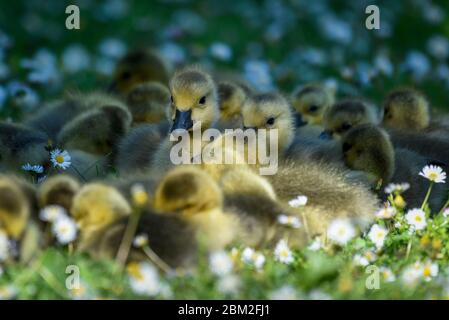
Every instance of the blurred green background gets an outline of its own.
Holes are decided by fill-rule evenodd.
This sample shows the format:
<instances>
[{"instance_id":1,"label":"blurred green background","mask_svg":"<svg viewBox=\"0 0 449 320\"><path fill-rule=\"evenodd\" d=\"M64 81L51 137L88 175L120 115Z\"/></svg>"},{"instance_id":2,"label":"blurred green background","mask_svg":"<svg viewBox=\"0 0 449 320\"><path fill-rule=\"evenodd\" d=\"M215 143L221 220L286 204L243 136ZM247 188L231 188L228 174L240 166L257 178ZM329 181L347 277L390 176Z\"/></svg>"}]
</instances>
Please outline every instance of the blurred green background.
<instances>
[{"instance_id":1,"label":"blurred green background","mask_svg":"<svg viewBox=\"0 0 449 320\"><path fill-rule=\"evenodd\" d=\"M296 86L312 81L323 81L338 88L340 96L364 96L379 104L387 91L397 86L411 85L427 93L433 106L449 110L449 63L449 3L445 1L416 0L396 1L327 1L323 0L309 1L292 0L284 1L265 0L221 1L157 0L145 1L103 0L55 1L26 0L0 3L0 118L15 118L40 106L42 101L59 96L66 90L78 89L87 90L103 89L107 84L115 62L129 49L145 46L157 47L174 66L190 63L200 63L212 69L231 69L241 73L259 90L280 89L288 93ZM78 5L81 12L81 30L67 30L65 26L65 7L70 4ZM380 8L381 30L365 29L366 7L374 3Z\"/></svg>"}]
</instances>

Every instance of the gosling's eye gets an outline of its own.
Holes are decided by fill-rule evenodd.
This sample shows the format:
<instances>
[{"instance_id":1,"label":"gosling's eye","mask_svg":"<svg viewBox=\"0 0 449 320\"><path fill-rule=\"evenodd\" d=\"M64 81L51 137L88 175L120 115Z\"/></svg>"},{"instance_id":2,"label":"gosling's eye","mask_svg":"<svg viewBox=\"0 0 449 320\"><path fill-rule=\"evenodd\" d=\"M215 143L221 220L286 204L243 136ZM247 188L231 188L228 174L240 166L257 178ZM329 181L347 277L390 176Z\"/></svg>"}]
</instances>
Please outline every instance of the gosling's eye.
<instances>
[{"instance_id":1,"label":"gosling's eye","mask_svg":"<svg viewBox=\"0 0 449 320\"><path fill-rule=\"evenodd\" d=\"M273 125L275 121L276 120L272 117L270 117L267 121L266 123L269 125Z\"/></svg>"},{"instance_id":2,"label":"gosling's eye","mask_svg":"<svg viewBox=\"0 0 449 320\"><path fill-rule=\"evenodd\" d=\"M174 99L172 95L171 94L170 99L171 103L173 104L174 103Z\"/></svg>"},{"instance_id":3,"label":"gosling's eye","mask_svg":"<svg viewBox=\"0 0 449 320\"><path fill-rule=\"evenodd\" d=\"M129 72L123 72L121 75L121 79L123 80L127 80L131 78L131 73Z\"/></svg>"},{"instance_id":4,"label":"gosling's eye","mask_svg":"<svg viewBox=\"0 0 449 320\"><path fill-rule=\"evenodd\" d=\"M318 111L319 107L316 105L311 105L309 108L309 112L313 112L311 113Z\"/></svg>"},{"instance_id":5,"label":"gosling's eye","mask_svg":"<svg viewBox=\"0 0 449 320\"><path fill-rule=\"evenodd\" d=\"M348 143L343 143L342 150L343 148L343 152L346 152L350 150L351 149L351 145Z\"/></svg>"},{"instance_id":6,"label":"gosling's eye","mask_svg":"<svg viewBox=\"0 0 449 320\"><path fill-rule=\"evenodd\" d=\"M342 124L341 129L342 131L346 131L350 129L350 128L353 126L349 123L346 122Z\"/></svg>"},{"instance_id":7,"label":"gosling's eye","mask_svg":"<svg viewBox=\"0 0 449 320\"><path fill-rule=\"evenodd\" d=\"M204 105L206 102L206 96L204 96L200 98L199 103L199 104Z\"/></svg>"}]
</instances>

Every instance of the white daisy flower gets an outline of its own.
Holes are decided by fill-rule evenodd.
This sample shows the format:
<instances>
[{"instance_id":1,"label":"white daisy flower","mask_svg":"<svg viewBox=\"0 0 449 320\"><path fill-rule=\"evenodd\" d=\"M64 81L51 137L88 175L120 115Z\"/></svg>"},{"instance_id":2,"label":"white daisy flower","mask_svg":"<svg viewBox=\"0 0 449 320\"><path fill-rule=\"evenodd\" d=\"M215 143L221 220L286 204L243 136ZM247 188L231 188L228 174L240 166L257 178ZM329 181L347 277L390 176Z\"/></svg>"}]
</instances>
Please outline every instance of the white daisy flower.
<instances>
[{"instance_id":1,"label":"white daisy flower","mask_svg":"<svg viewBox=\"0 0 449 320\"><path fill-rule=\"evenodd\" d=\"M380 225L376 224L374 224L371 228L368 234L368 238L374 243L377 249L379 249L383 247L385 239L388 233L388 230L384 227Z\"/></svg>"},{"instance_id":2,"label":"white daisy flower","mask_svg":"<svg viewBox=\"0 0 449 320\"><path fill-rule=\"evenodd\" d=\"M275 259L280 262L285 264L289 264L293 262L294 258L292 252L289 247L286 241L282 239L277 244L274 251Z\"/></svg>"},{"instance_id":3,"label":"white daisy flower","mask_svg":"<svg viewBox=\"0 0 449 320\"><path fill-rule=\"evenodd\" d=\"M84 46L80 44L73 44L64 49L62 56L62 61L64 69L65 70L70 73L74 73L88 69L90 66L91 61L90 56L88 52Z\"/></svg>"},{"instance_id":4,"label":"white daisy flower","mask_svg":"<svg viewBox=\"0 0 449 320\"><path fill-rule=\"evenodd\" d=\"M148 236L145 234L140 234L136 236L133 241L133 246L137 248L142 248L148 245Z\"/></svg>"},{"instance_id":5,"label":"white daisy flower","mask_svg":"<svg viewBox=\"0 0 449 320\"><path fill-rule=\"evenodd\" d=\"M185 49L181 46L173 42L166 42L160 46L159 50L162 56L164 57L174 65L179 65L183 63L186 59L186 54Z\"/></svg>"},{"instance_id":6,"label":"white daisy flower","mask_svg":"<svg viewBox=\"0 0 449 320\"><path fill-rule=\"evenodd\" d=\"M217 283L217 290L222 293L225 294L235 295L239 292L241 285L241 281L239 277L235 275L229 274L227 274L219 279Z\"/></svg>"},{"instance_id":7,"label":"white daisy flower","mask_svg":"<svg viewBox=\"0 0 449 320\"><path fill-rule=\"evenodd\" d=\"M347 21L339 18L335 16L328 14L324 14L326 15L322 15L318 22L321 30L324 36L331 40L335 41L341 44L349 44L353 38L353 34L350 23Z\"/></svg>"},{"instance_id":8,"label":"white daisy flower","mask_svg":"<svg viewBox=\"0 0 449 320\"><path fill-rule=\"evenodd\" d=\"M443 216L446 217L448 217L449 215L449 208L446 208L443 212Z\"/></svg>"},{"instance_id":9,"label":"white daisy flower","mask_svg":"<svg viewBox=\"0 0 449 320\"><path fill-rule=\"evenodd\" d=\"M372 250L367 250L366 252L365 250L364 256L370 263L376 261L378 257L377 257L376 253Z\"/></svg>"},{"instance_id":10,"label":"white daisy flower","mask_svg":"<svg viewBox=\"0 0 449 320\"><path fill-rule=\"evenodd\" d=\"M302 195L298 196L294 199L290 200L288 203L291 207L296 208L301 206L305 206L307 204L308 198L305 196L300 196Z\"/></svg>"},{"instance_id":11,"label":"white daisy flower","mask_svg":"<svg viewBox=\"0 0 449 320\"><path fill-rule=\"evenodd\" d=\"M49 205L40 210L39 217L42 221L48 222L52 223L61 218L67 218L67 214L66 210L62 207L58 205Z\"/></svg>"},{"instance_id":12,"label":"white daisy flower","mask_svg":"<svg viewBox=\"0 0 449 320\"><path fill-rule=\"evenodd\" d=\"M253 256L255 254L255 250L253 248L247 247L242 251L241 257L242 259L242 261L247 263L252 262Z\"/></svg>"},{"instance_id":13,"label":"white daisy flower","mask_svg":"<svg viewBox=\"0 0 449 320\"><path fill-rule=\"evenodd\" d=\"M425 262L423 266L422 267L422 275L425 281L429 281L433 278L438 276L439 270L438 264L435 263L429 260L430 261Z\"/></svg>"},{"instance_id":14,"label":"white daisy flower","mask_svg":"<svg viewBox=\"0 0 449 320\"><path fill-rule=\"evenodd\" d=\"M219 60L226 61L228 61L232 59L232 50L229 45L226 44L221 42L214 42L210 47L210 52L213 57Z\"/></svg>"},{"instance_id":15,"label":"white daisy flower","mask_svg":"<svg viewBox=\"0 0 449 320\"><path fill-rule=\"evenodd\" d=\"M420 175L435 183L445 183L446 175L446 174L441 167L432 165L427 165L429 166L425 166L419 174Z\"/></svg>"},{"instance_id":16,"label":"white daisy flower","mask_svg":"<svg viewBox=\"0 0 449 320\"><path fill-rule=\"evenodd\" d=\"M385 206L376 212L376 217L380 219L391 219L397 212L395 208L389 205L388 205L386 206Z\"/></svg>"},{"instance_id":17,"label":"white daisy flower","mask_svg":"<svg viewBox=\"0 0 449 320\"><path fill-rule=\"evenodd\" d=\"M409 189L410 188L410 184L408 183L389 183L385 188L385 193L389 194L397 192L401 193Z\"/></svg>"},{"instance_id":18,"label":"white daisy flower","mask_svg":"<svg viewBox=\"0 0 449 320\"><path fill-rule=\"evenodd\" d=\"M297 290L293 287L289 285L285 285L273 291L269 294L269 299L272 300L295 300L299 299Z\"/></svg>"},{"instance_id":19,"label":"white daisy flower","mask_svg":"<svg viewBox=\"0 0 449 320\"><path fill-rule=\"evenodd\" d=\"M377 259L377 255L372 251L371 250L367 250L362 254L358 254L354 255L353 262L357 265L362 266L366 266L373 262Z\"/></svg>"},{"instance_id":20,"label":"white daisy flower","mask_svg":"<svg viewBox=\"0 0 449 320\"><path fill-rule=\"evenodd\" d=\"M43 173L44 169L43 166L39 165L32 165L29 163L26 164L22 166L22 170L30 172L41 173Z\"/></svg>"},{"instance_id":21,"label":"white daisy flower","mask_svg":"<svg viewBox=\"0 0 449 320\"><path fill-rule=\"evenodd\" d=\"M312 251L317 251L321 249L322 248L322 244L321 239L322 238L316 237L309 245L307 248Z\"/></svg>"},{"instance_id":22,"label":"white daisy flower","mask_svg":"<svg viewBox=\"0 0 449 320\"><path fill-rule=\"evenodd\" d=\"M223 276L228 274L232 271L233 267L233 262L228 253L224 251L218 251L213 253L212 253L209 258L209 264L211 272L218 276Z\"/></svg>"},{"instance_id":23,"label":"white daisy flower","mask_svg":"<svg viewBox=\"0 0 449 320\"><path fill-rule=\"evenodd\" d=\"M355 254L353 258L353 261L355 265L364 267L369 265L369 262L367 258L359 254Z\"/></svg>"},{"instance_id":24,"label":"white daisy flower","mask_svg":"<svg viewBox=\"0 0 449 320\"><path fill-rule=\"evenodd\" d=\"M379 268L379 270L384 281L387 282L394 282L396 279L396 277L390 268L383 266Z\"/></svg>"},{"instance_id":25,"label":"white daisy flower","mask_svg":"<svg viewBox=\"0 0 449 320\"><path fill-rule=\"evenodd\" d=\"M405 216L405 218L408 224L414 228L414 230L422 230L426 227L427 223L426 220L425 213L423 210L415 208L416 209L413 209L409 210Z\"/></svg>"},{"instance_id":26,"label":"white daisy flower","mask_svg":"<svg viewBox=\"0 0 449 320\"><path fill-rule=\"evenodd\" d=\"M438 24L445 20L445 11L438 6L434 5L431 3L423 2L425 5L425 9L424 7L421 11L424 17L429 23L434 24Z\"/></svg>"},{"instance_id":27,"label":"white daisy flower","mask_svg":"<svg viewBox=\"0 0 449 320\"><path fill-rule=\"evenodd\" d=\"M76 239L77 231L77 226L75 222L71 219L68 217L64 217L55 220L53 225L52 227L52 231L56 238L59 243L64 245L74 241Z\"/></svg>"},{"instance_id":28,"label":"white daisy flower","mask_svg":"<svg viewBox=\"0 0 449 320\"><path fill-rule=\"evenodd\" d=\"M8 238L6 233L4 231L0 230L0 262L7 260L10 255L10 242Z\"/></svg>"},{"instance_id":29,"label":"white daisy flower","mask_svg":"<svg viewBox=\"0 0 449 320\"><path fill-rule=\"evenodd\" d=\"M415 263L405 268L401 276L401 280L405 285L410 287L414 286L418 283L421 278L422 272L422 265L418 262Z\"/></svg>"},{"instance_id":30,"label":"white daisy flower","mask_svg":"<svg viewBox=\"0 0 449 320\"><path fill-rule=\"evenodd\" d=\"M241 258L243 262L247 263L248 264L253 265L258 269L262 268L265 262L265 256L261 253L255 251L254 249L247 247L242 252Z\"/></svg>"},{"instance_id":31,"label":"white daisy flower","mask_svg":"<svg viewBox=\"0 0 449 320\"><path fill-rule=\"evenodd\" d=\"M290 216L282 214L278 216L278 223L294 228L299 228L303 225L302 224L299 218L295 216Z\"/></svg>"},{"instance_id":32,"label":"white daisy flower","mask_svg":"<svg viewBox=\"0 0 449 320\"><path fill-rule=\"evenodd\" d=\"M346 244L350 240L356 235L356 231L354 227L351 222L347 219L334 219L330 224L327 230L327 235L329 239L337 244L342 245Z\"/></svg>"},{"instance_id":33,"label":"white daisy flower","mask_svg":"<svg viewBox=\"0 0 449 320\"><path fill-rule=\"evenodd\" d=\"M254 87L261 91L268 91L273 89L274 87L273 81L270 70L270 65L266 61L258 60L250 60L244 63L244 76L246 80L250 82Z\"/></svg>"},{"instance_id":34,"label":"white daisy flower","mask_svg":"<svg viewBox=\"0 0 449 320\"><path fill-rule=\"evenodd\" d=\"M43 48L38 50L31 59L21 59L21 66L27 69L30 69L30 73L28 75L28 81L33 82L44 84L57 85L61 79L61 75L58 68L57 62L57 58L55 54L47 49Z\"/></svg>"},{"instance_id":35,"label":"white daisy flower","mask_svg":"<svg viewBox=\"0 0 449 320\"><path fill-rule=\"evenodd\" d=\"M125 55L127 48L126 44L121 40L116 38L107 38L103 40L99 44L98 48L99 50L102 55L111 59L118 59Z\"/></svg>"},{"instance_id":36,"label":"white daisy flower","mask_svg":"<svg viewBox=\"0 0 449 320\"><path fill-rule=\"evenodd\" d=\"M54 166L55 167L60 168L64 170L71 166L71 157L67 151L65 150L61 151L60 149L55 149L50 152L50 159Z\"/></svg>"},{"instance_id":37,"label":"white daisy flower","mask_svg":"<svg viewBox=\"0 0 449 320\"><path fill-rule=\"evenodd\" d=\"M80 281L79 286L78 288L69 289L69 293L72 299L75 300L90 300L94 298L95 296L92 289L86 282L82 281Z\"/></svg>"},{"instance_id":38,"label":"white daisy flower","mask_svg":"<svg viewBox=\"0 0 449 320\"><path fill-rule=\"evenodd\" d=\"M309 299L312 300L332 300L332 297L328 294L324 292L319 289L313 289L309 294Z\"/></svg>"},{"instance_id":39,"label":"white daisy flower","mask_svg":"<svg viewBox=\"0 0 449 320\"><path fill-rule=\"evenodd\" d=\"M446 37L439 35L437 35L430 38L427 43L427 49L431 55L438 59L442 60L446 59L449 55L449 41Z\"/></svg>"},{"instance_id":40,"label":"white daisy flower","mask_svg":"<svg viewBox=\"0 0 449 320\"><path fill-rule=\"evenodd\" d=\"M12 285L6 285L0 287L0 300L10 300L14 298L17 294L17 289Z\"/></svg>"},{"instance_id":41,"label":"white daisy flower","mask_svg":"<svg viewBox=\"0 0 449 320\"><path fill-rule=\"evenodd\" d=\"M409 52L406 57L403 64L401 65L401 69L404 71L412 72L411 73L415 80L422 80L429 72L431 67L431 63L429 59L426 55L421 52L415 50Z\"/></svg>"},{"instance_id":42,"label":"white daisy flower","mask_svg":"<svg viewBox=\"0 0 449 320\"><path fill-rule=\"evenodd\" d=\"M113 74L115 67L116 63L113 59L106 57L101 56L96 58L94 67L96 72L105 76L110 76Z\"/></svg>"},{"instance_id":43,"label":"white daisy flower","mask_svg":"<svg viewBox=\"0 0 449 320\"><path fill-rule=\"evenodd\" d=\"M13 97L15 104L27 110L31 110L35 108L39 104L40 100L39 96L36 92L26 85L20 82L16 81L12 81L7 85L7 89L11 97Z\"/></svg>"},{"instance_id":44,"label":"white daisy flower","mask_svg":"<svg viewBox=\"0 0 449 320\"><path fill-rule=\"evenodd\" d=\"M381 72L385 75L390 76L393 74L394 70L394 66L388 55L386 53L382 52L382 53L377 54L374 60L374 65L377 71Z\"/></svg>"},{"instance_id":45,"label":"white daisy flower","mask_svg":"<svg viewBox=\"0 0 449 320\"><path fill-rule=\"evenodd\" d=\"M148 194L143 185L144 184L139 183L135 183L131 188L131 195L134 203L140 206L142 206L148 202Z\"/></svg>"},{"instance_id":46,"label":"white daisy flower","mask_svg":"<svg viewBox=\"0 0 449 320\"><path fill-rule=\"evenodd\" d=\"M159 294L161 289L161 283L156 268L152 265L146 262L142 262L140 263L133 263L128 266L127 270L128 270L130 285L131 289L138 295L144 295L148 296L153 297Z\"/></svg>"}]
</instances>

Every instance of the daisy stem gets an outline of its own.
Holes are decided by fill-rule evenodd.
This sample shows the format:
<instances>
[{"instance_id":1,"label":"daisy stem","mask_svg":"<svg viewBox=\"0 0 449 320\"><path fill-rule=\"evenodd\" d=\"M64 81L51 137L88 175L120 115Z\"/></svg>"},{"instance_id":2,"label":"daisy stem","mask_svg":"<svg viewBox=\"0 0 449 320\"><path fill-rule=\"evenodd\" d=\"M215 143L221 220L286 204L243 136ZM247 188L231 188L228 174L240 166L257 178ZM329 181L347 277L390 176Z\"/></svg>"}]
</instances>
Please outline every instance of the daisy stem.
<instances>
[{"instance_id":1,"label":"daisy stem","mask_svg":"<svg viewBox=\"0 0 449 320\"><path fill-rule=\"evenodd\" d=\"M427 203L431 193L433 185L433 181L432 181L429 186L427 193L421 207L421 210L425 210L424 209Z\"/></svg>"},{"instance_id":2,"label":"daisy stem","mask_svg":"<svg viewBox=\"0 0 449 320\"><path fill-rule=\"evenodd\" d=\"M144 252L150 260L152 262L162 271L167 274L173 273L172 272L172 268L164 261L147 245L148 246L143 247L143 250Z\"/></svg>"},{"instance_id":3,"label":"daisy stem","mask_svg":"<svg viewBox=\"0 0 449 320\"><path fill-rule=\"evenodd\" d=\"M441 214L443 213L445 209L449 207L449 198L447 201L443 206L440 212L438 213Z\"/></svg>"},{"instance_id":4,"label":"daisy stem","mask_svg":"<svg viewBox=\"0 0 449 320\"><path fill-rule=\"evenodd\" d=\"M76 167L76 165L75 167L72 163L72 167L75 171L81 178L84 182L87 182L86 178L84 177Z\"/></svg>"},{"instance_id":5,"label":"daisy stem","mask_svg":"<svg viewBox=\"0 0 449 320\"><path fill-rule=\"evenodd\" d=\"M407 245L406 258L407 260L409 256L411 251L412 245L412 238L410 238L408 243Z\"/></svg>"},{"instance_id":6,"label":"daisy stem","mask_svg":"<svg viewBox=\"0 0 449 320\"><path fill-rule=\"evenodd\" d=\"M68 255L70 256L72 255L74 250L73 243L69 243L68 246Z\"/></svg>"},{"instance_id":7,"label":"daisy stem","mask_svg":"<svg viewBox=\"0 0 449 320\"><path fill-rule=\"evenodd\" d=\"M310 235L307 221L303 210L301 212L301 216L303 221L305 230L307 237L308 241L312 240L311 239Z\"/></svg>"},{"instance_id":8,"label":"daisy stem","mask_svg":"<svg viewBox=\"0 0 449 320\"><path fill-rule=\"evenodd\" d=\"M121 242L117 253L116 260L122 268L125 264L132 244L133 238L137 229L138 224L140 217L140 210L135 210L131 215L129 219Z\"/></svg>"}]
</instances>

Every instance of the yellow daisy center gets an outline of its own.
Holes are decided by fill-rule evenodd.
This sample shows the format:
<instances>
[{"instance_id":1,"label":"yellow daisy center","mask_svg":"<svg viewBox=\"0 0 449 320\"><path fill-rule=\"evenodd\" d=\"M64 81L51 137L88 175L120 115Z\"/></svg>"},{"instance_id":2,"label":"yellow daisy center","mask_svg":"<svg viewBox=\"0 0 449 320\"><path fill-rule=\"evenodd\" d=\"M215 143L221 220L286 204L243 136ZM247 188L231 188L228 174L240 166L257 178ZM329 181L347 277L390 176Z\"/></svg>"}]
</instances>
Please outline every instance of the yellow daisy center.
<instances>
[{"instance_id":1,"label":"yellow daisy center","mask_svg":"<svg viewBox=\"0 0 449 320\"><path fill-rule=\"evenodd\" d=\"M288 257L289 255L289 251L285 249L281 251L280 254L281 257Z\"/></svg>"},{"instance_id":2,"label":"yellow daisy center","mask_svg":"<svg viewBox=\"0 0 449 320\"><path fill-rule=\"evenodd\" d=\"M143 280L143 274L141 273L140 266L138 263L132 262L128 264L127 269L128 273L134 278L138 280Z\"/></svg>"},{"instance_id":3,"label":"yellow daisy center","mask_svg":"<svg viewBox=\"0 0 449 320\"><path fill-rule=\"evenodd\" d=\"M133 193L133 198L134 202L138 205L144 205L148 200L148 196L146 192L142 191L137 191Z\"/></svg>"},{"instance_id":4,"label":"yellow daisy center","mask_svg":"<svg viewBox=\"0 0 449 320\"><path fill-rule=\"evenodd\" d=\"M423 271L423 272L424 277L428 277L432 274L431 273L430 267L426 266Z\"/></svg>"},{"instance_id":5,"label":"yellow daisy center","mask_svg":"<svg viewBox=\"0 0 449 320\"><path fill-rule=\"evenodd\" d=\"M422 220L421 216L416 216L415 219L416 222L421 222Z\"/></svg>"},{"instance_id":6,"label":"yellow daisy center","mask_svg":"<svg viewBox=\"0 0 449 320\"><path fill-rule=\"evenodd\" d=\"M60 164L64 162L64 157L60 154L56 156L55 157L55 161L59 163Z\"/></svg>"},{"instance_id":7,"label":"yellow daisy center","mask_svg":"<svg viewBox=\"0 0 449 320\"><path fill-rule=\"evenodd\" d=\"M68 232L68 227L66 226L62 226L60 229L60 233L65 234Z\"/></svg>"},{"instance_id":8,"label":"yellow daisy center","mask_svg":"<svg viewBox=\"0 0 449 320\"><path fill-rule=\"evenodd\" d=\"M429 179L431 180L435 180L438 176L438 174L434 172L431 172L429 175Z\"/></svg>"}]
</instances>

